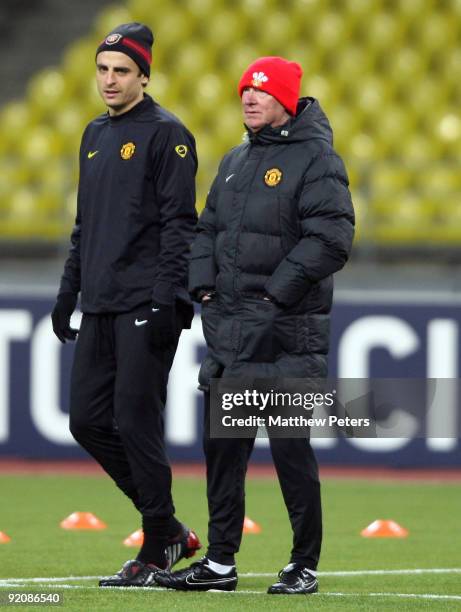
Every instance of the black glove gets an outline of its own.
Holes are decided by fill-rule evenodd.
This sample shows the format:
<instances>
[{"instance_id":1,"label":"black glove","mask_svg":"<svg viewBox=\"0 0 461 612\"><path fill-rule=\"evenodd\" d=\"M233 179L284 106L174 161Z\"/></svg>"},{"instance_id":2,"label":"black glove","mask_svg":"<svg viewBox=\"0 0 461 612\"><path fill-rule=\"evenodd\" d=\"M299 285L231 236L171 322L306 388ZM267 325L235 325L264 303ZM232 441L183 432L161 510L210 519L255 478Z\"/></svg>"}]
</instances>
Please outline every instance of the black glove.
<instances>
[{"instance_id":1,"label":"black glove","mask_svg":"<svg viewBox=\"0 0 461 612\"><path fill-rule=\"evenodd\" d=\"M175 305L168 305L153 303L151 310L148 316L148 322L146 326L146 331L149 345L154 348L165 348L175 342L178 331L177 332L176 320Z\"/></svg>"},{"instance_id":2,"label":"black glove","mask_svg":"<svg viewBox=\"0 0 461 612\"><path fill-rule=\"evenodd\" d=\"M58 295L57 300L51 315L53 330L58 339L64 344L68 340L75 341L78 331L78 330L70 327L70 319L73 312L74 312L77 301L77 296L72 293L62 293Z\"/></svg>"}]
</instances>

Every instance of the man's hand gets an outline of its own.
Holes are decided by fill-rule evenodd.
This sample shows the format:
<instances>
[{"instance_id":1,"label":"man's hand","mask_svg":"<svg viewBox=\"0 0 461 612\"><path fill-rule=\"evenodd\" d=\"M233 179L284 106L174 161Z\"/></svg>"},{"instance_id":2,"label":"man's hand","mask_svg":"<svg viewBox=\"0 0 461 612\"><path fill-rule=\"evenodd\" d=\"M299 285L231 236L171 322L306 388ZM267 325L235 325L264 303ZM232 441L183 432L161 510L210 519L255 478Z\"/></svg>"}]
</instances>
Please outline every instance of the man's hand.
<instances>
[{"instance_id":1,"label":"man's hand","mask_svg":"<svg viewBox=\"0 0 461 612\"><path fill-rule=\"evenodd\" d=\"M153 348L165 348L174 343L178 332L177 328L176 319L175 306L159 304L154 303L148 316L148 321L146 325L146 331L149 345Z\"/></svg>"},{"instance_id":2,"label":"man's hand","mask_svg":"<svg viewBox=\"0 0 461 612\"><path fill-rule=\"evenodd\" d=\"M67 340L74 341L79 331L69 326L72 313L74 312L77 301L77 296L72 293L62 293L58 295L57 300L51 315L53 331L63 345Z\"/></svg>"},{"instance_id":3,"label":"man's hand","mask_svg":"<svg viewBox=\"0 0 461 612\"><path fill-rule=\"evenodd\" d=\"M203 290L199 295L201 303L203 304L213 299L215 294L215 291L211 291Z\"/></svg>"}]
</instances>

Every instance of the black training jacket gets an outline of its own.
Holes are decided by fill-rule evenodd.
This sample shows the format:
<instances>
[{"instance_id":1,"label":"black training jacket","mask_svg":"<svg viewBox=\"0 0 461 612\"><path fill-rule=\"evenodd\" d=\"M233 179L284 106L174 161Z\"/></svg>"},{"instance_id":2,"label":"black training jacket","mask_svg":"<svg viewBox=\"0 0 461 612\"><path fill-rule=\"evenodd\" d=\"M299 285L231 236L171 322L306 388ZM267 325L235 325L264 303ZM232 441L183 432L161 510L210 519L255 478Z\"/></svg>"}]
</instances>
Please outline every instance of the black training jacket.
<instances>
[{"instance_id":1,"label":"black training jacket","mask_svg":"<svg viewBox=\"0 0 461 612\"><path fill-rule=\"evenodd\" d=\"M342 268L348 258L353 238L354 214L344 164L332 147L332 132L328 121L315 98L299 100L297 116L278 128L267 126L257 133L249 132L247 141L230 151L222 160L197 227L197 234L191 250L189 289L193 298L199 299L201 290L212 289L216 298L202 307L202 322L209 351L200 374L202 384L224 369L224 374L302 377L324 375L329 341L329 318L333 289L332 274ZM325 355L314 374L306 356ZM272 303L263 299L264 293L272 298Z\"/></svg>"},{"instance_id":2,"label":"black training jacket","mask_svg":"<svg viewBox=\"0 0 461 612\"><path fill-rule=\"evenodd\" d=\"M145 95L142 101L126 113L113 117L106 113L98 117L88 125L83 135L80 150L80 173L76 221L71 237L71 247L62 278L59 292L81 293L81 308L84 313L123 312L149 301L170 304L176 299L190 301L187 292L187 257L197 218L195 208L195 176L197 168L195 141L192 135L176 117Z\"/></svg>"}]
</instances>

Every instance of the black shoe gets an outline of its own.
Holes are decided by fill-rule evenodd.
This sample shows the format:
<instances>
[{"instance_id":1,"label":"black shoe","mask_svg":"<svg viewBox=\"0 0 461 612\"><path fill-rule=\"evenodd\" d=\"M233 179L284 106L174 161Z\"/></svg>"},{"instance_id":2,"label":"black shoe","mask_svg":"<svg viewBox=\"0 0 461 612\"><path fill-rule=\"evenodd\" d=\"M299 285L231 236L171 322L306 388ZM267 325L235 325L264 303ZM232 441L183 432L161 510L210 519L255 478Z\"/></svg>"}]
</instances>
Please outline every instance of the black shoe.
<instances>
[{"instance_id":1,"label":"black shoe","mask_svg":"<svg viewBox=\"0 0 461 612\"><path fill-rule=\"evenodd\" d=\"M138 560L128 560L123 566L119 572L112 576L102 578L99 582L99 587L142 587L155 586L155 575L161 570L156 566L152 564L145 564Z\"/></svg>"},{"instance_id":2,"label":"black shoe","mask_svg":"<svg viewBox=\"0 0 461 612\"><path fill-rule=\"evenodd\" d=\"M279 581L269 587L267 592L270 594L311 594L318 591L318 582L316 577L310 573L309 569L301 565L293 563L290 563L289 565L279 572Z\"/></svg>"},{"instance_id":3,"label":"black shoe","mask_svg":"<svg viewBox=\"0 0 461 612\"><path fill-rule=\"evenodd\" d=\"M182 530L178 536L169 540L166 550L166 555L168 564L168 568L171 568L184 558L189 558L195 555L197 550L203 547L202 546L195 532L191 530L184 525L182 525Z\"/></svg>"},{"instance_id":4,"label":"black shoe","mask_svg":"<svg viewBox=\"0 0 461 612\"><path fill-rule=\"evenodd\" d=\"M236 570L234 567L228 574L222 575L215 572L207 565L207 558L205 557L187 568L174 572L161 572L156 575L156 581L158 585L173 589L185 591L206 591L210 590L233 591L236 589L238 579Z\"/></svg>"}]
</instances>

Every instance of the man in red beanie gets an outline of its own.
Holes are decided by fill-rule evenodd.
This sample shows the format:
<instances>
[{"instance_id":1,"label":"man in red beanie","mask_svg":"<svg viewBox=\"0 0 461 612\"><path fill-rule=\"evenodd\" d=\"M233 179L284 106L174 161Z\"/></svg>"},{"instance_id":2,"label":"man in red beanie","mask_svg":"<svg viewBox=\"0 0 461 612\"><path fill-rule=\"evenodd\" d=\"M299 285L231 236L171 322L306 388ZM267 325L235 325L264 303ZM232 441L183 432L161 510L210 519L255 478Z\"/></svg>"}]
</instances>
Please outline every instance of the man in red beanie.
<instances>
[{"instance_id":1,"label":"man in red beanie","mask_svg":"<svg viewBox=\"0 0 461 612\"><path fill-rule=\"evenodd\" d=\"M104 469L141 513L144 538L143 544L135 559L127 561L119 572L100 581L102 587L150 586L157 571L173 565L182 558L192 556L200 546L197 536L175 518L171 489L171 471L165 449L164 418L168 377L182 329L190 327L194 308L187 292L187 256L196 221L195 200L195 178L197 163L194 137L181 122L144 92L150 76L152 33L149 27L138 22L118 25L96 48L96 82L107 111L88 124L83 135L80 150L80 173L76 221L71 238L71 245L52 316L53 329L60 342L76 340L77 330L71 329L70 320L80 294L83 316L77 340L71 377L70 430L77 441Z\"/></svg>"},{"instance_id":2,"label":"man in red beanie","mask_svg":"<svg viewBox=\"0 0 461 612\"><path fill-rule=\"evenodd\" d=\"M208 549L205 558L184 570L156 575L157 584L183 590L235 590L237 583L235 556L240 546L244 516L244 484L247 465L254 443L254 437L216 438L210 434L210 380L220 378L273 380L283 378L321 379L326 377L329 340L329 319L333 289L332 275L343 267L348 258L353 239L354 217L345 165L332 147L332 130L317 100L309 97L298 99L302 70L298 64L279 57L262 57L248 67L238 85L247 132L247 140L229 152L222 160L197 228L198 233L192 248L189 273L189 290L193 299L202 303L202 323L208 350L199 374L200 387L205 393L204 447L207 465L207 490L209 509ZM308 436L294 438L270 437L270 447L293 532L293 544L288 565L279 572L279 580L267 589L269 594L309 594L318 590L316 574L322 539L321 499L317 464Z\"/></svg>"}]
</instances>

